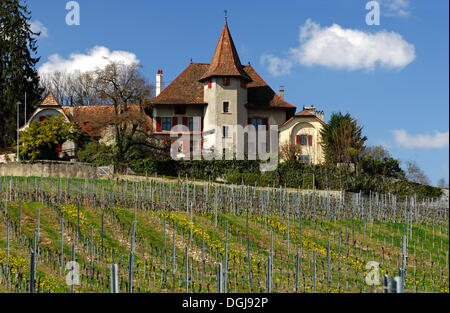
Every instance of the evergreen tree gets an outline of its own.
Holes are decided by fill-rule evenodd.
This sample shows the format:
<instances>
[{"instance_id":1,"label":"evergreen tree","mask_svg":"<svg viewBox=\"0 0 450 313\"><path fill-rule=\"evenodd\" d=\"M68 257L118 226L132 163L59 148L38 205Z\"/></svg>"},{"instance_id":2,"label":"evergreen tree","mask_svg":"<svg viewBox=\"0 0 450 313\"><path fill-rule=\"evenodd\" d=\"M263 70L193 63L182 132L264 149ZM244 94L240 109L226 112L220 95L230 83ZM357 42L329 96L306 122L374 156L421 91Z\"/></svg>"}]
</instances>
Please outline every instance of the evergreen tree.
<instances>
[{"instance_id":1,"label":"evergreen tree","mask_svg":"<svg viewBox=\"0 0 450 313\"><path fill-rule=\"evenodd\" d=\"M328 163L335 163L333 164L342 163L346 164L353 163L358 166L359 164L365 148L364 144L368 137L362 135L362 127L358 125L357 121L348 114L343 115L342 113L333 113L327 127L324 127L321 131L322 144L325 154L325 158Z\"/></svg>"},{"instance_id":2,"label":"evergreen tree","mask_svg":"<svg viewBox=\"0 0 450 313\"><path fill-rule=\"evenodd\" d=\"M25 92L27 96L27 113L28 118L32 112L31 108L40 100L42 90L39 86L39 77L36 69L36 65L40 58L36 57L37 47L36 39L41 33L34 33L31 29L30 21L31 14L26 5L20 0L1 0L0 3L0 147L6 148L14 143L16 136L17 114L17 103L21 101L19 120L19 124L23 125L25 122L24 110Z\"/></svg>"}]
</instances>

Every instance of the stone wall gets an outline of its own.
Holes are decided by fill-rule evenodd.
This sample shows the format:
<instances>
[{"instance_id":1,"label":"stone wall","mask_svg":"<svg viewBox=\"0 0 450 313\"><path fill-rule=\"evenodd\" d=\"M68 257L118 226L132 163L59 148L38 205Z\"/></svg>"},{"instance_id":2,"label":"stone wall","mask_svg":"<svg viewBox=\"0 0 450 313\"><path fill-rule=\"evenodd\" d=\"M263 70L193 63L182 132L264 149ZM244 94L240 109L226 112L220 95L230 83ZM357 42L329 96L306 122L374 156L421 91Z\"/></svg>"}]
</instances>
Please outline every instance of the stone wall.
<instances>
[{"instance_id":1,"label":"stone wall","mask_svg":"<svg viewBox=\"0 0 450 313\"><path fill-rule=\"evenodd\" d=\"M97 169L97 165L82 163L71 162L51 161L38 161L34 162L9 162L0 164L0 176L10 176L33 177L46 177L77 178L98 178Z\"/></svg>"}]
</instances>

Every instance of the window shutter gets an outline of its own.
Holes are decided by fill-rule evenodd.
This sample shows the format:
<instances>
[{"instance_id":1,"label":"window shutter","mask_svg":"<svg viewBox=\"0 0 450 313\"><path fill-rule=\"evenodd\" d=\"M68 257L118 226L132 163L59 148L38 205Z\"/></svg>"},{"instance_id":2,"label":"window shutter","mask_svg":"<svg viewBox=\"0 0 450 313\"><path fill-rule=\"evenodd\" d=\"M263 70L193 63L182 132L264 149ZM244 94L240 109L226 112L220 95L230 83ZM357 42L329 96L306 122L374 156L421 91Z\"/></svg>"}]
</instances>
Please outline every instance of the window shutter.
<instances>
[{"instance_id":1,"label":"window shutter","mask_svg":"<svg viewBox=\"0 0 450 313\"><path fill-rule=\"evenodd\" d=\"M172 120L172 127L176 126L177 124L178 126L178 117L173 117Z\"/></svg>"},{"instance_id":2,"label":"window shutter","mask_svg":"<svg viewBox=\"0 0 450 313\"><path fill-rule=\"evenodd\" d=\"M300 135L297 135L296 138L296 144L299 145L300 145Z\"/></svg>"},{"instance_id":3,"label":"window shutter","mask_svg":"<svg viewBox=\"0 0 450 313\"><path fill-rule=\"evenodd\" d=\"M248 118L248 125L251 125L252 123L252 119L250 118Z\"/></svg>"},{"instance_id":4,"label":"window shutter","mask_svg":"<svg viewBox=\"0 0 450 313\"><path fill-rule=\"evenodd\" d=\"M212 82L210 81L208 81L208 88L212 88Z\"/></svg>"},{"instance_id":5,"label":"window shutter","mask_svg":"<svg viewBox=\"0 0 450 313\"><path fill-rule=\"evenodd\" d=\"M160 132L162 130L161 123L161 117L156 117L156 130Z\"/></svg>"},{"instance_id":6,"label":"window shutter","mask_svg":"<svg viewBox=\"0 0 450 313\"><path fill-rule=\"evenodd\" d=\"M183 117L183 121L182 122L184 126L188 126L188 118L187 117Z\"/></svg>"},{"instance_id":7,"label":"window shutter","mask_svg":"<svg viewBox=\"0 0 450 313\"><path fill-rule=\"evenodd\" d=\"M183 142L183 153L187 155L189 152L190 151L189 146L189 142L190 141L186 140L184 141Z\"/></svg>"},{"instance_id":8,"label":"window shutter","mask_svg":"<svg viewBox=\"0 0 450 313\"><path fill-rule=\"evenodd\" d=\"M312 146L312 135L308 135L308 146Z\"/></svg>"}]
</instances>

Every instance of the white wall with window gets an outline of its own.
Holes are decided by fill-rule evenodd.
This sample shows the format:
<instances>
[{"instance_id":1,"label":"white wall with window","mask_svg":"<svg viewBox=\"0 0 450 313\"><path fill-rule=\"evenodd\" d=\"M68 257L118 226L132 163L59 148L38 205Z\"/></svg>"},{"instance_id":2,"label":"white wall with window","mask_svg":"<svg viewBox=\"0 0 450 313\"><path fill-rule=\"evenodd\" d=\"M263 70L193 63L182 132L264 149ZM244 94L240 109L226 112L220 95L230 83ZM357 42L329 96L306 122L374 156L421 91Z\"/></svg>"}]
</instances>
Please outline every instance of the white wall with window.
<instances>
[{"instance_id":1,"label":"white wall with window","mask_svg":"<svg viewBox=\"0 0 450 313\"><path fill-rule=\"evenodd\" d=\"M299 159L304 162L308 163L317 164L322 163L324 159L323 151L320 140L320 131L324 125L315 118L299 118L295 117L283 125L279 129L279 140L280 144L285 144L289 142L292 144L299 145L301 148Z\"/></svg>"}]
</instances>

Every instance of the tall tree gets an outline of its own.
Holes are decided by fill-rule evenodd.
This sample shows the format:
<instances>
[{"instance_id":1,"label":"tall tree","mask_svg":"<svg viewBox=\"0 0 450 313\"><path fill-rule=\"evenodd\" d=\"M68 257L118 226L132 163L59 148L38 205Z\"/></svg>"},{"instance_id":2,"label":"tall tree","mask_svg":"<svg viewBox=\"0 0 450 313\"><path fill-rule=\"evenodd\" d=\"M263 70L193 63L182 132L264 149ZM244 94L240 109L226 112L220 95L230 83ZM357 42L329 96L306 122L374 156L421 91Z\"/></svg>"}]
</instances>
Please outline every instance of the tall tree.
<instances>
[{"instance_id":1,"label":"tall tree","mask_svg":"<svg viewBox=\"0 0 450 313\"><path fill-rule=\"evenodd\" d=\"M149 83L140 70L142 66L139 63L127 64L112 61L104 68L98 69L91 74L93 77L93 87L103 104L107 104L114 107L114 115L109 119L96 123L93 127L102 129L109 128L113 130L114 144L114 165L119 165L126 162L126 157L132 148L139 148L166 155L168 155L170 146L169 144L155 138L152 134L151 130L146 129L146 116L144 112L145 101L149 99L153 93L153 86Z\"/></svg>"},{"instance_id":2,"label":"tall tree","mask_svg":"<svg viewBox=\"0 0 450 313\"><path fill-rule=\"evenodd\" d=\"M359 166L365 148L364 144L368 137L362 135L362 128L355 119L350 116L350 114L334 113L331 117L327 127L325 127L321 130L322 144L325 154L326 161L333 164L342 163L348 164L353 163Z\"/></svg>"},{"instance_id":3,"label":"tall tree","mask_svg":"<svg viewBox=\"0 0 450 313\"><path fill-rule=\"evenodd\" d=\"M0 3L0 147L4 148L10 146L14 141L16 137L17 109L18 102L21 102L19 121L20 125L23 125L25 121L24 113L25 92L27 96L27 113L31 114L31 108L39 101L42 94L42 90L39 86L39 77L36 69L36 65L40 58L36 56L37 50L37 37L41 34L32 32L30 22L31 14L26 5L20 0L1 0Z\"/></svg>"}]
</instances>

